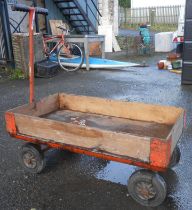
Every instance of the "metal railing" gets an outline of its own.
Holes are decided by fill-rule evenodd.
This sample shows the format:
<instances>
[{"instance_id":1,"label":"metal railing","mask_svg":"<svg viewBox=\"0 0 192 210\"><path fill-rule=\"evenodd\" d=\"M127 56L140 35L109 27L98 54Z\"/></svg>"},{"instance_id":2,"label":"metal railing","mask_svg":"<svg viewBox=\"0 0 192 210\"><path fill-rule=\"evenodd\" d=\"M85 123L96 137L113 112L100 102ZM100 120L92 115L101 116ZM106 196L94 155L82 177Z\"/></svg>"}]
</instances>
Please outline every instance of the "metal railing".
<instances>
[{"instance_id":1,"label":"metal railing","mask_svg":"<svg viewBox=\"0 0 192 210\"><path fill-rule=\"evenodd\" d=\"M5 46L5 41L3 32L3 28L1 18L0 16L0 63L1 65L1 60L5 60L6 58L6 52L5 49L6 51Z\"/></svg>"},{"instance_id":2,"label":"metal railing","mask_svg":"<svg viewBox=\"0 0 192 210\"><path fill-rule=\"evenodd\" d=\"M95 34L96 32L97 34L97 26L101 24L100 23L99 19L101 16L101 14L98 8L97 1L93 0L87 0L81 1L73 0L74 3L78 8L80 12L83 16L87 22L88 24L87 28L88 30L88 34L90 31L89 32L90 26ZM79 16L77 16L76 19L79 19ZM84 25L83 23L79 23L82 24L82 28Z\"/></svg>"},{"instance_id":3,"label":"metal railing","mask_svg":"<svg viewBox=\"0 0 192 210\"><path fill-rule=\"evenodd\" d=\"M97 21L98 25L100 25L99 17L103 17L102 16L99 10L97 5L96 4L93 0L86 0L86 12L88 16L89 12L90 11L96 21ZM90 5L90 1L91 2L94 9L95 11L96 9L96 15Z\"/></svg>"},{"instance_id":4,"label":"metal railing","mask_svg":"<svg viewBox=\"0 0 192 210\"><path fill-rule=\"evenodd\" d=\"M12 49L11 34L9 22L9 16L8 12L7 3L6 1L0 0L0 62L4 63L4 61L8 62L11 64L13 64L13 54Z\"/></svg>"}]
</instances>

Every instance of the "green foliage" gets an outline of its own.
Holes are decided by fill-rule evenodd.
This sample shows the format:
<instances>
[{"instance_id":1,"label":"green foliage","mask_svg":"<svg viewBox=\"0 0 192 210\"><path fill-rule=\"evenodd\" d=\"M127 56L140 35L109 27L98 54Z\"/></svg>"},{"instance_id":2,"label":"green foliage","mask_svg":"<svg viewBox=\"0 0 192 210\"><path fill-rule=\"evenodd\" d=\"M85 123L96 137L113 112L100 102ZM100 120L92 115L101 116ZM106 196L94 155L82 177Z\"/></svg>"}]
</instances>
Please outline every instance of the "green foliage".
<instances>
[{"instance_id":1,"label":"green foliage","mask_svg":"<svg viewBox=\"0 0 192 210\"><path fill-rule=\"evenodd\" d=\"M171 25L166 24L168 25L164 24L155 24L149 27L150 31L158 32L162 32L175 31L177 30L177 26L175 25L173 25L169 24ZM134 24L122 23L120 26L120 28L125 29L134 30L138 30L139 28L139 24Z\"/></svg>"},{"instance_id":2,"label":"green foliage","mask_svg":"<svg viewBox=\"0 0 192 210\"><path fill-rule=\"evenodd\" d=\"M23 70L17 69L11 69L10 79L14 80L19 79L25 79L25 77L22 71Z\"/></svg>"},{"instance_id":3,"label":"green foliage","mask_svg":"<svg viewBox=\"0 0 192 210\"><path fill-rule=\"evenodd\" d=\"M131 0L119 0L119 5L122 7L126 8L130 8L131 6Z\"/></svg>"}]
</instances>

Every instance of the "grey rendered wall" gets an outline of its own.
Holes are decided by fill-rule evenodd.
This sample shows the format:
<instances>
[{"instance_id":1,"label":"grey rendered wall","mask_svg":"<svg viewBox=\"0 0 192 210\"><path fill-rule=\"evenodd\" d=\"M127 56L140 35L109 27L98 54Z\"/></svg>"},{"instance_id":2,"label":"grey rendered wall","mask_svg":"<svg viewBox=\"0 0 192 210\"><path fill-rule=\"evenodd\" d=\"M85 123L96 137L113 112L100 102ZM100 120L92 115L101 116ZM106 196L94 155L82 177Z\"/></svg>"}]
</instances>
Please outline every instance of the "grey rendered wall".
<instances>
[{"instance_id":1,"label":"grey rendered wall","mask_svg":"<svg viewBox=\"0 0 192 210\"><path fill-rule=\"evenodd\" d=\"M19 23L21 19L22 19L25 14L26 13L14 11L11 10L11 4L16 3L24 4L30 6L31 2L24 0L18 0L16 1L7 1L8 5L8 9L10 21L14 26L17 26L17 23ZM28 15L27 15L23 22L22 22L20 26L21 32L28 32ZM14 29L11 26L11 31L12 33Z\"/></svg>"},{"instance_id":2,"label":"grey rendered wall","mask_svg":"<svg viewBox=\"0 0 192 210\"><path fill-rule=\"evenodd\" d=\"M32 5L32 1L26 0L7 0L8 9L10 22L15 28L20 21L21 21L25 14L25 12L12 11L11 9L11 5L16 3L23 4L30 6ZM28 32L28 13L25 18L21 24L20 27L20 32L25 33L23 32ZM40 15L39 16L38 21L39 19L39 25L40 29L44 29L45 27L45 20L44 16ZM37 5L41 7L44 7L44 1L42 0L37 0ZM11 26L10 26L12 34L14 32L14 28Z\"/></svg>"}]
</instances>

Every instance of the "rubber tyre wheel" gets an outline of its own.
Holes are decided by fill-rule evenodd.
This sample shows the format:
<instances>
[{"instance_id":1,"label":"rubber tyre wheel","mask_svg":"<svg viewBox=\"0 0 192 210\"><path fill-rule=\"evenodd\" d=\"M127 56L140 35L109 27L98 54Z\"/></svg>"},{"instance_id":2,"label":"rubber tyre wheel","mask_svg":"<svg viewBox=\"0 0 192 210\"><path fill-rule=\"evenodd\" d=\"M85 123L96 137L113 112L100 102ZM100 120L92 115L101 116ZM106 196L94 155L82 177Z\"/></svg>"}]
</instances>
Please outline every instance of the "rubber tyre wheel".
<instances>
[{"instance_id":1,"label":"rubber tyre wheel","mask_svg":"<svg viewBox=\"0 0 192 210\"><path fill-rule=\"evenodd\" d=\"M172 156L169 164L169 168L173 168L174 167L178 164L180 160L181 154L180 150L178 146L177 145L172 154Z\"/></svg>"},{"instance_id":2,"label":"rubber tyre wheel","mask_svg":"<svg viewBox=\"0 0 192 210\"><path fill-rule=\"evenodd\" d=\"M63 44L59 49L57 53L57 59L59 64L61 68L67 72L74 72L80 69L83 64L85 55L84 56L84 52L77 44L71 43L69 44L72 45L72 46L77 48L79 51L81 55L81 63L80 61L79 65L72 69L69 68L71 67L67 67L66 65L66 67L63 65L62 64L60 61L59 57L61 52L63 51L61 50L65 47L64 46Z\"/></svg>"},{"instance_id":3,"label":"rubber tyre wheel","mask_svg":"<svg viewBox=\"0 0 192 210\"><path fill-rule=\"evenodd\" d=\"M43 151L42 152L40 146L35 144L29 143L22 146L19 156L19 159L22 166L25 170L31 173L36 174L41 173L45 167L45 161Z\"/></svg>"},{"instance_id":4,"label":"rubber tyre wheel","mask_svg":"<svg viewBox=\"0 0 192 210\"><path fill-rule=\"evenodd\" d=\"M154 172L147 170L140 170L133 173L128 181L128 191L132 198L138 203L144 206L154 207L158 206L163 203L166 197L167 193L167 186L163 178L158 174ZM145 186L148 186L151 192L150 191L151 194L148 193L150 192L146 190Z\"/></svg>"}]
</instances>

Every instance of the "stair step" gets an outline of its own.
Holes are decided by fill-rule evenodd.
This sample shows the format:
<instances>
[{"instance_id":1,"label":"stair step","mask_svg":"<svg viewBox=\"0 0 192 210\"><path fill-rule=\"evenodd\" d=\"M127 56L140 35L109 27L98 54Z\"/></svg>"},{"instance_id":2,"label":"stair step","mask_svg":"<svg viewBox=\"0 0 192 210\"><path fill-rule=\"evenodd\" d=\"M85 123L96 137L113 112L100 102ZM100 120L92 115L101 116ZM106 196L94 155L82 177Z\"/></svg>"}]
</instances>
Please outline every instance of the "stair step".
<instances>
[{"instance_id":1,"label":"stair step","mask_svg":"<svg viewBox=\"0 0 192 210\"><path fill-rule=\"evenodd\" d=\"M73 7L60 7L60 9L65 10L78 9L76 6L71 6Z\"/></svg>"},{"instance_id":2,"label":"stair step","mask_svg":"<svg viewBox=\"0 0 192 210\"><path fill-rule=\"evenodd\" d=\"M73 26L73 28L79 28L84 27L82 28L87 27L90 25L81 25L79 26Z\"/></svg>"},{"instance_id":3,"label":"stair step","mask_svg":"<svg viewBox=\"0 0 192 210\"><path fill-rule=\"evenodd\" d=\"M84 19L80 20L69 20L72 22L78 21L79 22L85 21L86 23L86 20Z\"/></svg>"},{"instance_id":4,"label":"stair step","mask_svg":"<svg viewBox=\"0 0 192 210\"><path fill-rule=\"evenodd\" d=\"M81 13L78 13L74 14L64 14L64 16L74 16L81 15L82 17L82 14Z\"/></svg>"},{"instance_id":5,"label":"stair step","mask_svg":"<svg viewBox=\"0 0 192 210\"><path fill-rule=\"evenodd\" d=\"M93 31L88 30L90 31L87 30L80 30L80 32L95 32Z\"/></svg>"},{"instance_id":6,"label":"stair step","mask_svg":"<svg viewBox=\"0 0 192 210\"><path fill-rule=\"evenodd\" d=\"M73 0L56 0L58 1L54 0L55 3L60 3L73 2Z\"/></svg>"},{"instance_id":7,"label":"stair step","mask_svg":"<svg viewBox=\"0 0 192 210\"><path fill-rule=\"evenodd\" d=\"M58 8L62 11L64 18L65 16L67 21L68 19L69 25L71 22L71 26L75 28L79 33L96 33L96 28L91 19L88 15L86 9L80 3L80 1L85 1L85 5L88 4L89 4L89 0L88 1L82 0L53 0L57 7ZM95 3L94 6L96 7ZM71 12L72 14L69 13ZM93 11L92 12L93 14ZM83 25L84 24L86 25Z\"/></svg>"}]
</instances>

